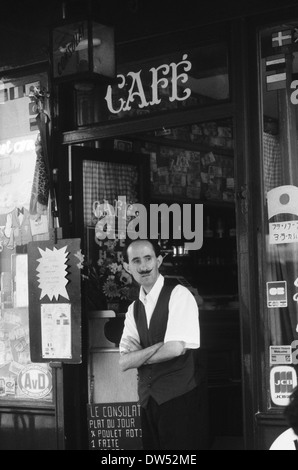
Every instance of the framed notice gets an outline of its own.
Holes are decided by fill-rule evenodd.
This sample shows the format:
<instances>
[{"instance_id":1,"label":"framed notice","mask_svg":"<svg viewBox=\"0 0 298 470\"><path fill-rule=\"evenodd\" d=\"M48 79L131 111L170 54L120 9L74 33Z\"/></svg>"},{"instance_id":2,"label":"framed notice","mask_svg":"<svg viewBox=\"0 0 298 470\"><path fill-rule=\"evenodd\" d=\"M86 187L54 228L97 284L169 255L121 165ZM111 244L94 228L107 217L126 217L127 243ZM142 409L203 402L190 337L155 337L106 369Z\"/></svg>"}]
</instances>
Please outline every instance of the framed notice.
<instances>
[{"instance_id":1,"label":"framed notice","mask_svg":"<svg viewBox=\"0 0 298 470\"><path fill-rule=\"evenodd\" d=\"M33 362L52 362L81 363L82 358L81 335L81 286L80 239L64 239L54 244L50 241L32 242L28 244L29 301L30 354Z\"/></svg>"}]
</instances>

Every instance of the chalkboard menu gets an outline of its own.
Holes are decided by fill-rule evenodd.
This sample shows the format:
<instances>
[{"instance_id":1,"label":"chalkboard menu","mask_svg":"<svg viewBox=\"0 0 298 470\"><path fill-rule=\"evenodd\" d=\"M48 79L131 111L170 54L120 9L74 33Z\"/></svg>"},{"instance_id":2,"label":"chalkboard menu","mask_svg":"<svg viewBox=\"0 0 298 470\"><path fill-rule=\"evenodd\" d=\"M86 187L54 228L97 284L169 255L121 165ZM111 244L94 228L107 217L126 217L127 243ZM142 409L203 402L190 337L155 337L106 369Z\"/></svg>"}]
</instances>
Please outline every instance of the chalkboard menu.
<instances>
[{"instance_id":1,"label":"chalkboard menu","mask_svg":"<svg viewBox=\"0 0 298 470\"><path fill-rule=\"evenodd\" d=\"M140 416L140 405L136 402L129 402L125 403L95 404L89 404L87 407L88 425L89 445L89 450L142 450L142 443L141 439L142 435Z\"/></svg>"}]
</instances>

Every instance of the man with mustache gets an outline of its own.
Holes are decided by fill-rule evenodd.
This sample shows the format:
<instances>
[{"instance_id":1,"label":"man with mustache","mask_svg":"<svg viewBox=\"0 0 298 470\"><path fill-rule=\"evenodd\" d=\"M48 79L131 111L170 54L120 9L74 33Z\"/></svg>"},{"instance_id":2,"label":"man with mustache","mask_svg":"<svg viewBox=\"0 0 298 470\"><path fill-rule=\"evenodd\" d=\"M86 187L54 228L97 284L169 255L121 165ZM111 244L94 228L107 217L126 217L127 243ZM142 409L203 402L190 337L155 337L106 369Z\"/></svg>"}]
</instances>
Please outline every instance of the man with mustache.
<instances>
[{"instance_id":1,"label":"man with mustache","mask_svg":"<svg viewBox=\"0 0 298 470\"><path fill-rule=\"evenodd\" d=\"M189 290L181 285L173 285L158 272L163 260L159 246L155 241L145 240L137 240L128 242L124 251L124 267L130 273L140 286L139 298L130 306L126 315L125 325L120 345L120 370L138 369L138 391L141 407L141 413L143 448L153 450L175 450L198 449L200 422L200 412L201 402L194 357L194 350L200 348L200 339L199 316L197 304Z\"/></svg>"}]
</instances>

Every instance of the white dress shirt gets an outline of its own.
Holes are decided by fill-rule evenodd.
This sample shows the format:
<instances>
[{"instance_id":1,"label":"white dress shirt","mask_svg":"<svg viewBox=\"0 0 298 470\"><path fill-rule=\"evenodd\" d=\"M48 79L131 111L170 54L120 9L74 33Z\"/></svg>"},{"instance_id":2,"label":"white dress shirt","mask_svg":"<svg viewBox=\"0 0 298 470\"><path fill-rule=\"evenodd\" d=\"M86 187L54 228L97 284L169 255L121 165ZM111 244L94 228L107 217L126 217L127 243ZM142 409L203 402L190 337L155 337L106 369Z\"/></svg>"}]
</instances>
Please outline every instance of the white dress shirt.
<instances>
[{"instance_id":1,"label":"white dress shirt","mask_svg":"<svg viewBox=\"0 0 298 470\"><path fill-rule=\"evenodd\" d=\"M271 446L269 450L271 451L284 450L293 450L293 451L297 450L295 445L295 441L297 444L298 438L298 437L294 432L292 429L288 429L288 430L281 434L274 442Z\"/></svg>"},{"instance_id":2,"label":"white dress shirt","mask_svg":"<svg viewBox=\"0 0 298 470\"><path fill-rule=\"evenodd\" d=\"M185 349L196 349L200 347L200 337L199 314L198 306L194 297L188 289L181 285L177 285L172 292L169 303L169 314L167 327L165 336L164 343L175 341L183 342ZM160 275L148 295L141 286L139 297L145 307L148 329L159 296L164 284L164 277ZM140 343L140 340L134 317L134 301L129 307L126 316L124 329L122 338L126 338L131 337ZM124 351L123 350L120 343L120 352Z\"/></svg>"}]
</instances>

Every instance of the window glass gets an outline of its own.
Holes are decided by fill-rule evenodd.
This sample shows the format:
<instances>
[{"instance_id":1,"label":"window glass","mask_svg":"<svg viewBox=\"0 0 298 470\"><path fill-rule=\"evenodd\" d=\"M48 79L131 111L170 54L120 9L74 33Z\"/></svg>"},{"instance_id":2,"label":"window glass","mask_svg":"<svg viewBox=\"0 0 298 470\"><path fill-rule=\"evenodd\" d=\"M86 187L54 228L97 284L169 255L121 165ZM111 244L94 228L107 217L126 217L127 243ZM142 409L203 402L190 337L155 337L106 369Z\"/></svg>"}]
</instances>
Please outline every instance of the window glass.
<instances>
[{"instance_id":1,"label":"window glass","mask_svg":"<svg viewBox=\"0 0 298 470\"><path fill-rule=\"evenodd\" d=\"M138 167L132 164L119 163L112 161L113 151L110 156L102 157L106 160L83 160L83 205L84 227L85 264L86 270L85 295L86 305L89 310L110 309L115 311L121 308L124 313L129 304L135 297L137 291L130 275L124 270L122 253L124 244L124 240L120 238L119 230L126 230L129 219L128 210L126 213L126 204L129 206L139 201L139 174ZM106 232L106 237L102 238L102 232Z\"/></svg>"},{"instance_id":2,"label":"window glass","mask_svg":"<svg viewBox=\"0 0 298 470\"><path fill-rule=\"evenodd\" d=\"M267 312L269 337L268 352L268 365L270 369L270 395L271 403L276 406L286 406L290 394L297 383L297 376L295 370L297 360L294 353L294 343L298 338L298 170L297 152L298 148L298 99L296 75L298 71L298 20L295 27L294 23L264 30L261 34L261 56L263 123L263 167L265 230L265 244L266 248L264 298L266 303L265 307Z\"/></svg>"},{"instance_id":3,"label":"window glass","mask_svg":"<svg viewBox=\"0 0 298 470\"><path fill-rule=\"evenodd\" d=\"M212 105L220 101L229 99L229 85L227 51L226 45L213 45L197 48L190 51L182 51L172 56L158 57L144 63L132 63L118 68L118 72L120 84L112 87L112 100L109 104L110 118L122 118L139 115L144 115L162 111L174 110L187 107Z\"/></svg>"},{"instance_id":4,"label":"window glass","mask_svg":"<svg viewBox=\"0 0 298 470\"><path fill-rule=\"evenodd\" d=\"M28 263L27 246L29 242L48 238L47 187L41 154L41 147L37 123L37 109L34 102L28 97L33 90L45 85L45 78L42 74L19 79L1 79L0 84L0 292L1 298L0 321L0 402L6 400L40 400L52 401L52 379L49 366L40 364L32 364L30 357L28 299Z\"/></svg>"},{"instance_id":5,"label":"window glass","mask_svg":"<svg viewBox=\"0 0 298 470\"><path fill-rule=\"evenodd\" d=\"M117 76L116 83L107 87L103 94L98 88L81 84L76 84L77 116L77 125L82 126L101 121L120 119L125 119L188 108L208 106L229 100L230 97L227 44L217 44L207 45L189 50L181 50L171 55L155 57L145 62L135 62L117 66Z\"/></svg>"},{"instance_id":6,"label":"window glass","mask_svg":"<svg viewBox=\"0 0 298 470\"><path fill-rule=\"evenodd\" d=\"M151 197L168 198L175 200L181 198L187 200L214 201L234 202L235 183L234 176L233 141L233 124L231 119L224 119L215 121L203 122L176 128L158 130L146 134L148 141L142 144L141 152L150 154L151 168Z\"/></svg>"}]
</instances>

